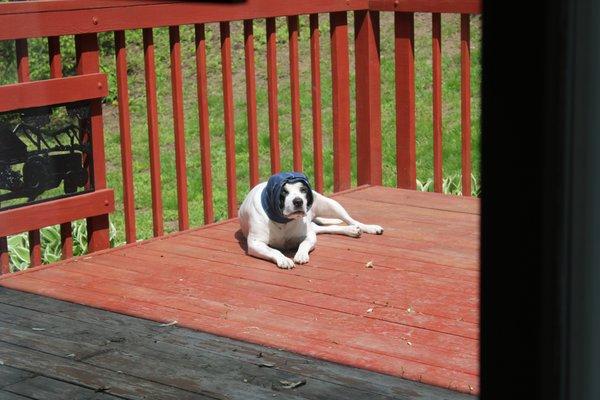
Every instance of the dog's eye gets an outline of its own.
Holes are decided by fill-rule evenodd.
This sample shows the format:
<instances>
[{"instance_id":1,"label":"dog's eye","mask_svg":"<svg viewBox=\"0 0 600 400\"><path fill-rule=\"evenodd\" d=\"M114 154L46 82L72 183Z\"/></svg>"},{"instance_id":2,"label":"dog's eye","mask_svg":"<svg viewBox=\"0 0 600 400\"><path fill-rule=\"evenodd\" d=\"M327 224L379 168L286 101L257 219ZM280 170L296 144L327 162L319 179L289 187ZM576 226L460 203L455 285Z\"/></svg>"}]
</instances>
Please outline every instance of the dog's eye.
<instances>
[{"instance_id":1,"label":"dog's eye","mask_svg":"<svg viewBox=\"0 0 600 400\"><path fill-rule=\"evenodd\" d=\"M302 187L301 189L300 187L300 192L303 193L307 193L307 189L306 187Z\"/></svg>"}]
</instances>

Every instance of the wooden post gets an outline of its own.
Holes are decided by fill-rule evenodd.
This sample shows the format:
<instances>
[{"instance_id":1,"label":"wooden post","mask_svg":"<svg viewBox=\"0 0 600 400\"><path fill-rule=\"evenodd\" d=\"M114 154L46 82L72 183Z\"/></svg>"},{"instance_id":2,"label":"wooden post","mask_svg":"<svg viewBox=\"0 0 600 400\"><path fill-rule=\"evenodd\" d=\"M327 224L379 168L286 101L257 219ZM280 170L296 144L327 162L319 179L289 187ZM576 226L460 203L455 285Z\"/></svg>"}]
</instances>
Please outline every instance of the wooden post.
<instances>
[{"instance_id":1,"label":"wooden post","mask_svg":"<svg viewBox=\"0 0 600 400\"><path fill-rule=\"evenodd\" d=\"M94 190L105 189L106 184L105 160L103 130L102 109L101 99L90 100L90 126L89 137L84 138L92 143L92 161L91 180L93 178ZM82 74L95 73L99 72L99 61L98 42L96 34L83 34L76 36L77 64L77 73ZM109 237L109 221L108 214L105 214L87 218L88 246L88 252L93 252L108 248L110 246Z\"/></svg>"},{"instance_id":2,"label":"wooden post","mask_svg":"<svg viewBox=\"0 0 600 400\"><path fill-rule=\"evenodd\" d=\"M226 166L227 192L228 218L233 218L237 213L236 168L235 145L235 137L233 93L232 64L230 28L229 22L220 22L220 29L221 57L222 66L223 108Z\"/></svg>"},{"instance_id":3,"label":"wooden post","mask_svg":"<svg viewBox=\"0 0 600 400\"><path fill-rule=\"evenodd\" d=\"M356 125L357 167L357 185L369 184L374 185L382 185L381 116L380 50L379 39L379 12L362 10L355 12L355 54L359 55L355 60L356 92Z\"/></svg>"},{"instance_id":4,"label":"wooden post","mask_svg":"<svg viewBox=\"0 0 600 400\"><path fill-rule=\"evenodd\" d=\"M195 55L196 66L197 92L199 123L199 128L201 169L203 192L203 200L204 222L209 223L214 222L213 196L212 191L212 173L211 166L209 112L208 107L206 53L205 29L204 24L195 24L195 44L196 48Z\"/></svg>"},{"instance_id":5,"label":"wooden post","mask_svg":"<svg viewBox=\"0 0 600 400\"><path fill-rule=\"evenodd\" d=\"M189 220L187 182L186 161L185 140L183 94L183 80L181 68L181 53L180 34L178 25L169 27L171 70L172 100L173 106L173 120L175 143L176 176L177 184L178 213L179 231L186 230L189 228Z\"/></svg>"},{"instance_id":6,"label":"wooden post","mask_svg":"<svg viewBox=\"0 0 600 400\"><path fill-rule=\"evenodd\" d=\"M414 13L395 12L395 56L396 110L396 145L397 167L397 187L416 190L416 179L415 104L414 45Z\"/></svg>"},{"instance_id":7,"label":"wooden post","mask_svg":"<svg viewBox=\"0 0 600 400\"><path fill-rule=\"evenodd\" d=\"M441 55L441 13L432 13L432 71L433 75L432 80L433 92L432 96L433 116L433 158L434 180L434 191L440 193L443 191L443 153L442 148L443 144L442 137L442 74Z\"/></svg>"},{"instance_id":8,"label":"wooden post","mask_svg":"<svg viewBox=\"0 0 600 400\"><path fill-rule=\"evenodd\" d=\"M153 233L155 237L163 236L164 232L161 173L159 134L156 79L154 41L152 28L144 28L143 33L146 96L146 101L148 128L151 185L153 228Z\"/></svg>"},{"instance_id":9,"label":"wooden post","mask_svg":"<svg viewBox=\"0 0 600 400\"><path fill-rule=\"evenodd\" d=\"M461 17L461 133L462 175L462 194L465 196L471 196L471 103L470 98L471 94L470 85L470 14L462 14Z\"/></svg>"},{"instance_id":10,"label":"wooden post","mask_svg":"<svg viewBox=\"0 0 600 400\"><path fill-rule=\"evenodd\" d=\"M125 31L115 31L115 48L118 102L120 135L122 174L123 184L123 204L125 224L125 234L127 243L134 243L136 238L135 202L134 195L133 167L132 152L132 144L130 124L129 99L128 88L126 50L126 40Z\"/></svg>"},{"instance_id":11,"label":"wooden post","mask_svg":"<svg viewBox=\"0 0 600 400\"><path fill-rule=\"evenodd\" d=\"M350 107L349 62L347 12L335 12L330 14L331 59L332 75L332 97L333 119L333 140L334 158L333 162L334 184L334 192L350 189L351 184L350 132Z\"/></svg>"},{"instance_id":12,"label":"wooden post","mask_svg":"<svg viewBox=\"0 0 600 400\"><path fill-rule=\"evenodd\" d=\"M324 184L323 179L323 161L322 138L321 92L320 63L320 43L319 14L311 14L309 18L310 20L310 39L311 61L311 96L312 102L311 106L312 112L313 143L314 169L314 173L315 187L318 192L322 192Z\"/></svg>"},{"instance_id":13,"label":"wooden post","mask_svg":"<svg viewBox=\"0 0 600 400\"><path fill-rule=\"evenodd\" d=\"M0 237L0 275L9 273L10 271L9 255L8 250L8 246L7 237Z\"/></svg>"}]
</instances>

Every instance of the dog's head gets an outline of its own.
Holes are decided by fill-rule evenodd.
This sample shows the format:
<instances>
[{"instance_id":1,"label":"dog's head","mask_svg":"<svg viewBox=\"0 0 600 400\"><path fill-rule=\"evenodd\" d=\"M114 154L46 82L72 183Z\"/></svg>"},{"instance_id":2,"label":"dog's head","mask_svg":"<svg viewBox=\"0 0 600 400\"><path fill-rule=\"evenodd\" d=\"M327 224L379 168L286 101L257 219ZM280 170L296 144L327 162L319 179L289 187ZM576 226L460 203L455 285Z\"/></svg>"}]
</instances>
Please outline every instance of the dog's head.
<instances>
[{"instance_id":1,"label":"dog's head","mask_svg":"<svg viewBox=\"0 0 600 400\"><path fill-rule=\"evenodd\" d=\"M311 196L309 196L309 192L311 189L303 182L296 182L292 183L286 183L281 190L279 198L279 207L283 216L290 219L298 219L303 218L306 214L310 205Z\"/></svg>"},{"instance_id":2,"label":"dog's head","mask_svg":"<svg viewBox=\"0 0 600 400\"><path fill-rule=\"evenodd\" d=\"M268 217L273 221L279 223L285 223L304 217L313 204L313 193L308 180L304 174L297 172L281 172L270 177L261 194L261 203Z\"/></svg>"}]
</instances>

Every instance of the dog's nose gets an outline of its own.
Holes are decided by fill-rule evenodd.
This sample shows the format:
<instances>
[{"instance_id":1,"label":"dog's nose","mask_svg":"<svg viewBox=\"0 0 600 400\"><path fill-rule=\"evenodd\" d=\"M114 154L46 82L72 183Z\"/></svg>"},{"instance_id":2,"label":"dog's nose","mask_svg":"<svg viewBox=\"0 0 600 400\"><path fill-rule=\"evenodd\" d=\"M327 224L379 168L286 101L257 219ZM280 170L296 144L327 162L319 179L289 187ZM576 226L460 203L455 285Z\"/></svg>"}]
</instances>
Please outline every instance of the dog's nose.
<instances>
[{"instance_id":1,"label":"dog's nose","mask_svg":"<svg viewBox=\"0 0 600 400\"><path fill-rule=\"evenodd\" d=\"M303 199L299 197L297 197L292 200L293 205L297 208L300 208L303 204Z\"/></svg>"}]
</instances>

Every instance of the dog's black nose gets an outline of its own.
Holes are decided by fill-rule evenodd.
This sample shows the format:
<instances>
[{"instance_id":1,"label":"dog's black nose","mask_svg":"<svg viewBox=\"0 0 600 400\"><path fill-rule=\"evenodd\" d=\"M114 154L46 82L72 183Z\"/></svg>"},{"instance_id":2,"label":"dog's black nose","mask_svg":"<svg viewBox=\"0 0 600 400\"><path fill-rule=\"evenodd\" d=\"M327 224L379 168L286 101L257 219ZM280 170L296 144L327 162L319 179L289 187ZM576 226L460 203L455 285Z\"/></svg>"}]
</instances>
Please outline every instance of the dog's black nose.
<instances>
[{"instance_id":1,"label":"dog's black nose","mask_svg":"<svg viewBox=\"0 0 600 400\"><path fill-rule=\"evenodd\" d=\"M303 199L299 197L297 197L292 200L293 205L297 208L300 208L303 204Z\"/></svg>"}]
</instances>

